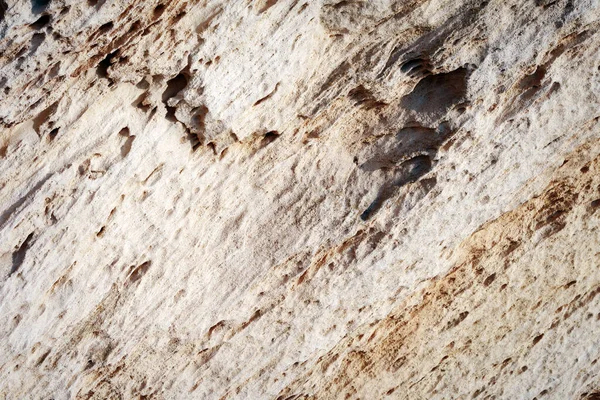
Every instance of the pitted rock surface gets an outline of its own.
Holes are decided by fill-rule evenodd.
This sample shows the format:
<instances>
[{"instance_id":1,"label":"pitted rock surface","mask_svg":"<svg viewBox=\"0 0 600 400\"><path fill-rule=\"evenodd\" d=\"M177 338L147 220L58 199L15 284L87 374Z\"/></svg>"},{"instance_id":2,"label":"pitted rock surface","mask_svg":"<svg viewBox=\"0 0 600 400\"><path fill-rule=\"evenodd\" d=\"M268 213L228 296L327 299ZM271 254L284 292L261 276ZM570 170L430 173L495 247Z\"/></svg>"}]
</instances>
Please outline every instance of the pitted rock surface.
<instances>
[{"instance_id":1,"label":"pitted rock surface","mask_svg":"<svg viewBox=\"0 0 600 400\"><path fill-rule=\"evenodd\" d=\"M0 0L0 399L600 399L600 3L595 0L239 0Z\"/></svg>"}]
</instances>

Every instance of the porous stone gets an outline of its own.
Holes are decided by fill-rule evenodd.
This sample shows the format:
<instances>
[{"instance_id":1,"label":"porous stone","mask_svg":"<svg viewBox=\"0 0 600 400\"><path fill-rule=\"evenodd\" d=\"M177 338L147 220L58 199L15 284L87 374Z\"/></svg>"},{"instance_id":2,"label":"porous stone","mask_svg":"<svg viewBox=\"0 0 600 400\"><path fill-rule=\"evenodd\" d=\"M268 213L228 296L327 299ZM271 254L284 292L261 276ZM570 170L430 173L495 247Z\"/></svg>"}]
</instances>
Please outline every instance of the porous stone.
<instances>
[{"instance_id":1,"label":"porous stone","mask_svg":"<svg viewBox=\"0 0 600 400\"><path fill-rule=\"evenodd\" d=\"M516 399L597 399L600 395L600 5L597 0L315 0L108 0L0 0L0 398L13 399Z\"/></svg>"}]
</instances>

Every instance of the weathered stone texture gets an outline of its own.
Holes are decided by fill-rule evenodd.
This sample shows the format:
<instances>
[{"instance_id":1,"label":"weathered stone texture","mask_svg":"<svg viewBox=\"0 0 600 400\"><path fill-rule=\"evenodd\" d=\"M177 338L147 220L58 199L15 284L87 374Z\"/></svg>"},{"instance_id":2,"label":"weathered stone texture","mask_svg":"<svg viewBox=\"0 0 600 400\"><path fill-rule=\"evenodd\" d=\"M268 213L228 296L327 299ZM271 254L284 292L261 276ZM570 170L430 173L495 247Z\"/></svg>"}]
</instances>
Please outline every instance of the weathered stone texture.
<instances>
[{"instance_id":1,"label":"weathered stone texture","mask_svg":"<svg viewBox=\"0 0 600 400\"><path fill-rule=\"evenodd\" d=\"M0 399L66 399L598 399L600 395L600 6L598 0L253 0L226 1L216 0L0 0Z\"/></svg>"}]
</instances>

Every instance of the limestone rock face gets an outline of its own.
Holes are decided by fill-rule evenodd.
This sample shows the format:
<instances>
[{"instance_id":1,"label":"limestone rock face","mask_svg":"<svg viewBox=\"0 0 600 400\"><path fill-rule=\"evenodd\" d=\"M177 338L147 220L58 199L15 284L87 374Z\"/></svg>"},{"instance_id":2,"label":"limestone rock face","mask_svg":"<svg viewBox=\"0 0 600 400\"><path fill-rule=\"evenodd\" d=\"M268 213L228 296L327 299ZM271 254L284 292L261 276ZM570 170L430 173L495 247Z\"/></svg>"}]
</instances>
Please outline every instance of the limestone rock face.
<instances>
[{"instance_id":1,"label":"limestone rock face","mask_svg":"<svg viewBox=\"0 0 600 400\"><path fill-rule=\"evenodd\" d=\"M0 0L0 399L600 399L600 2L596 0L170 0Z\"/></svg>"}]
</instances>

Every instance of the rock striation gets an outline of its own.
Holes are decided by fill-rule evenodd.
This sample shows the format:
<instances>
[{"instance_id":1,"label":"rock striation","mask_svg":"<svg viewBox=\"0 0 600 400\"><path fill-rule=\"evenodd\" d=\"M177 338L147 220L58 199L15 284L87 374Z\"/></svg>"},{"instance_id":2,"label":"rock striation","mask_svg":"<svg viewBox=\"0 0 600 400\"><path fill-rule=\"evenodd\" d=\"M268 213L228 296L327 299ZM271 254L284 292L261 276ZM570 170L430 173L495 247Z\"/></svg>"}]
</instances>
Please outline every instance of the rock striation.
<instances>
[{"instance_id":1,"label":"rock striation","mask_svg":"<svg viewBox=\"0 0 600 400\"><path fill-rule=\"evenodd\" d=\"M600 7L598 0L239 0L0 0L0 398L5 399L587 399L600 399Z\"/></svg>"}]
</instances>

